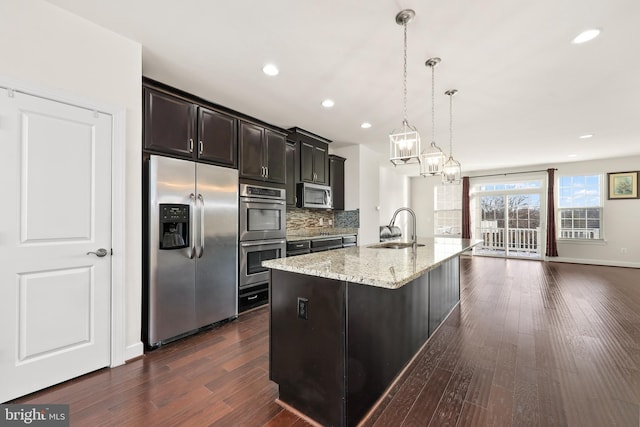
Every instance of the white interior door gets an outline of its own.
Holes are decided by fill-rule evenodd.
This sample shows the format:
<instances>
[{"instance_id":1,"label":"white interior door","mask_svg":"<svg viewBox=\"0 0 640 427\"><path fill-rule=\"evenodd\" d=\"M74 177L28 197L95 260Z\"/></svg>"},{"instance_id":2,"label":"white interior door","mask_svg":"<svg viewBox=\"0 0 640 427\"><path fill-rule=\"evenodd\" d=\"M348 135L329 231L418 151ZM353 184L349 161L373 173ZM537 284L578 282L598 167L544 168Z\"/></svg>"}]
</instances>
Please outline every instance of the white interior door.
<instances>
[{"instance_id":1,"label":"white interior door","mask_svg":"<svg viewBox=\"0 0 640 427\"><path fill-rule=\"evenodd\" d=\"M0 261L0 403L109 365L110 360L111 230L111 166L112 116L74 106L0 88ZM106 255L101 257L87 252L98 252L99 247L106 249Z\"/></svg>"}]
</instances>

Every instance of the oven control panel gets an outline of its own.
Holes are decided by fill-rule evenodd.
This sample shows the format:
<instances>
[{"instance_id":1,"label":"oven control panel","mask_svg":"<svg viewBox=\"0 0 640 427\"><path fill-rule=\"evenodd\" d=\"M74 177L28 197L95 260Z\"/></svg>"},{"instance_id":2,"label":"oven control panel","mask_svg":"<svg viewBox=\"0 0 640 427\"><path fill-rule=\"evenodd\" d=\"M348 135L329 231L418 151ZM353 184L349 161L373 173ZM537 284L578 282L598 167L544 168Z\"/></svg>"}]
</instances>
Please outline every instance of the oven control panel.
<instances>
[{"instance_id":1,"label":"oven control panel","mask_svg":"<svg viewBox=\"0 0 640 427\"><path fill-rule=\"evenodd\" d=\"M243 184L243 182L240 186L240 197L252 197L285 200L285 190L283 189L271 187L267 187L248 184Z\"/></svg>"}]
</instances>

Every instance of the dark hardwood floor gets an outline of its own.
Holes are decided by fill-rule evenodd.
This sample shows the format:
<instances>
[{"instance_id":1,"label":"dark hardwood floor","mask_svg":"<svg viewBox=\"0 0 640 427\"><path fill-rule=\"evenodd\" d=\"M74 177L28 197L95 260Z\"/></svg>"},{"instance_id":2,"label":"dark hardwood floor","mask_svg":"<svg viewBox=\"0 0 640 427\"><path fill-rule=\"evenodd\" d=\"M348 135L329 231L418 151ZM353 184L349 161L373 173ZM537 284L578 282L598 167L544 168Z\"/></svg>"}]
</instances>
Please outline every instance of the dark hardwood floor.
<instances>
[{"instance_id":1,"label":"dark hardwood floor","mask_svg":"<svg viewBox=\"0 0 640 427\"><path fill-rule=\"evenodd\" d=\"M391 426L640 426L640 270L634 269L475 257L461 259L462 301L363 424L368 427ZM166 346L121 367L102 370L20 399L14 403L69 403L72 426L306 426L310 425L276 404L277 386L268 380L268 310L264 308L241 316L239 320Z\"/></svg>"}]
</instances>

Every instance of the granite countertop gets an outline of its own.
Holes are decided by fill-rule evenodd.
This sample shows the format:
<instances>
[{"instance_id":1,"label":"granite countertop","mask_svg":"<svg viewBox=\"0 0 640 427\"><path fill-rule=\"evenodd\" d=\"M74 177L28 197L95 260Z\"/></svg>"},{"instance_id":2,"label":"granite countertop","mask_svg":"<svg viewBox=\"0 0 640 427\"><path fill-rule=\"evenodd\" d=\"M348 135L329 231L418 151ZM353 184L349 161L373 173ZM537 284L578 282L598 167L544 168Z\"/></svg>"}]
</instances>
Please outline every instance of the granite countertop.
<instances>
[{"instance_id":1,"label":"granite countertop","mask_svg":"<svg viewBox=\"0 0 640 427\"><path fill-rule=\"evenodd\" d=\"M286 234L286 240L290 242L304 240L318 239L321 238L338 237L354 235L358 234L358 228L319 228L315 229L301 231L291 232Z\"/></svg>"},{"instance_id":2,"label":"granite countertop","mask_svg":"<svg viewBox=\"0 0 640 427\"><path fill-rule=\"evenodd\" d=\"M455 238L419 238L418 242L425 246L419 246L414 254L411 247L404 249L376 248L379 244L360 246L264 261L262 265L269 268L298 273L391 289L399 288L453 257L482 242L481 240L475 240Z\"/></svg>"}]
</instances>

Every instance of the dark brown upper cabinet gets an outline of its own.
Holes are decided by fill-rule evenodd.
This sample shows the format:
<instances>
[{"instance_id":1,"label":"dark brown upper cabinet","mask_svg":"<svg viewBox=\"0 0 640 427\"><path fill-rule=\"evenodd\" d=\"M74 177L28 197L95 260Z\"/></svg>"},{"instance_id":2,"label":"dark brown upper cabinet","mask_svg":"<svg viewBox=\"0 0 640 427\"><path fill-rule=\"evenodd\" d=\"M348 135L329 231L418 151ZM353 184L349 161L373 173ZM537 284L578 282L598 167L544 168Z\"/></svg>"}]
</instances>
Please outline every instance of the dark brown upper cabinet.
<instances>
[{"instance_id":1,"label":"dark brown upper cabinet","mask_svg":"<svg viewBox=\"0 0 640 427\"><path fill-rule=\"evenodd\" d=\"M163 92L145 87L143 91L144 101L144 149L170 154L181 157L189 158L193 156L193 148L196 130L195 126L197 106L190 102Z\"/></svg>"},{"instance_id":2,"label":"dark brown upper cabinet","mask_svg":"<svg viewBox=\"0 0 640 427\"><path fill-rule=\"evenodd\" d=\"M143 87L144 105L144 149L151 152L237 168L237 119L231 115L193 102L183 97L150 87Z\"/></svg>"},{"instance_id":3,"label":"dark brown upper cabinet","mask_svg":"<svg viewBox=\"0 0 640 427\"><path fill-rule=\"evenodd\" d=\"M290 128L289 139L292 141L296 141L299 159L299 182L307 182L325 185L329 185L329 170L328 143L331 141L319 136L299 128Z\"/></svg>"},{"instance_id":4,"label":"dark brown upper cabinet","mask_svg":"<svg viewBox=\"0 0 640 427\"><path fill-rule=\"evenodd\" d=\"M345 202L345 192L344 188L345 178L344 164L346 159L336 155L329 155L329 184L332 190L333 208L335 210L344 210Z\"/></svg>"},{"instance_id":5,"label":"dark brown upper cabinet","mask_svg":"<svg viewBox=\"0 0 640 427\"><path fill-rule=\"evenodd\" d=\"M198 113L199 130L197 159L237 167L237 119L224 113L199 106Z\"/></svg>"},{"instance_id":6,"label":"dark brown upper cabinet","mask_svg":"<svg viewBox=\"0 0 640 427\"><path fill-rule=\"evenodd\" d=\"M286 164L285 157L286 135L251 122L240 121L239 130L239 141L240 169L239 173L241 177L282 184L286 183Z\"/></svg>"},{"instance_id":7,"label":"dark brown upper cabinet","mask_svg":"<svg viewBox=\"0 0 640 427\"><path fill-rule=\"evenodd\" d=\"M328 185L328 148L327 144L321 143L300 142L300 165L301 181L320 184Z\"/></svg>"}]
</instances>

